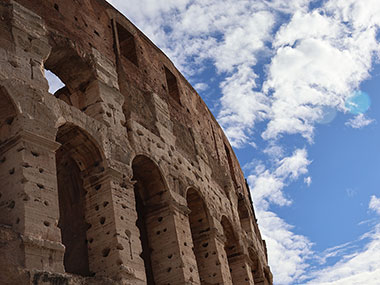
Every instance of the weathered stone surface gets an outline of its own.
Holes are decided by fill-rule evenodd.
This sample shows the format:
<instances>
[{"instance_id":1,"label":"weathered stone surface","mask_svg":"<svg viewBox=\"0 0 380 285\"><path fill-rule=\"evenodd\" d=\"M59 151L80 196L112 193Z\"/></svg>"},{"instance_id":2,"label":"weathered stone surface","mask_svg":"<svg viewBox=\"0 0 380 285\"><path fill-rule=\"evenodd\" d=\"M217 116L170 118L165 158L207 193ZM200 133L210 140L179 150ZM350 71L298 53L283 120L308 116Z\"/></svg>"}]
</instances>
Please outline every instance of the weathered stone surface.
<instances>
[{"instance_id":1,"label":"weathered stone surface","mask_svg":"<svg viewBox=\"0 0 380 285\"><path fill-rule=\"evenodd\" d=\"M0 257L0 284L11 284L273 284L267 261L266 246L261 237L243 173L226 137L203 101L165 55L130 22L103 0L0 0ZM43 69L52 70L66 85L54 94L49 93Z\"/></svg>"}]
</instances>

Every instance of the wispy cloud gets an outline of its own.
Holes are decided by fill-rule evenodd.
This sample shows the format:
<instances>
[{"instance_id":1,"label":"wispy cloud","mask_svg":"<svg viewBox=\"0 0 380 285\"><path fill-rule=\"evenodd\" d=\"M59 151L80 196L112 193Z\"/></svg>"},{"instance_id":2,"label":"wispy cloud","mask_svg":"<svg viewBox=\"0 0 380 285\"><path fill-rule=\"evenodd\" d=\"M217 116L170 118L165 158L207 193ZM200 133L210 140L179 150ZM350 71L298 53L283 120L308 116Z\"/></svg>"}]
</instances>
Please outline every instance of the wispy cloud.
<instances>
[{"instance_id":1,"label":"wispy cloud","mask_svg":"<svg viewBox=\"0 0 380 285\"><path fill-rule=\"evenodd\" d=\"M346 122L345 125L349 126L353 128L358 128L356 129L362 128L369 125L375 121L372 119L367 118L364 114L360 114L351 119Z\"/></svg>"},{"instance_id":2,"label":"wispy cloud","mask_svg":"<svg viewBox=\"0 0 380 285\"><path fill-rule=\"evenodd\" d=\"M333 265L323 269L319 269L305 276L308 281L305 283L312 285L344 285L348 284L359 285L363 284L374 285L380 284L380 223L377 223L372 230L363 235L359 240L367 240L366 245L362 248L356 248L355 252L350 252L342 255L342 253L347 252L350 247L355 248L354 242L352 242L327 250L325 253L323 261L332 256L341 255L340 261ZM380 199L373 195L369 204L369 209L376 211L380 216Z\"/></svg>"}]
</instances>

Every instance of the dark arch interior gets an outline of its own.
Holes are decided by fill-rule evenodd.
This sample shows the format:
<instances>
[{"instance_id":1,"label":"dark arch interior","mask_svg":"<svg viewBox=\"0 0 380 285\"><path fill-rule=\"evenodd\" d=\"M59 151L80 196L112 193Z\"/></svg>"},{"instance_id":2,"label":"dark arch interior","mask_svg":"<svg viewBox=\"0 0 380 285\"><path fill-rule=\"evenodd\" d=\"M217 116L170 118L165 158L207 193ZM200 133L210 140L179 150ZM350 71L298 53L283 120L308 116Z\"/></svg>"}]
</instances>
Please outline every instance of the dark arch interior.
<instances>
[{"instance_id":1,"label":"dark arch interior","mask_svg":"<svg viewBox=\"0 0 380 285\"><path fill-rule=\"evenodd\" d=\"M263 275L260 262L259 260L257 251L251 247L249 249L248 247L249 257L251 261L251 272L255 283L258 283L263 281L262 275Z\"/></svg>"},{"instance_id":2,"label":"dark arch interior","mask_svg":"<svg viewBox=\"0 0 380 285\"><path fill-rule=\"evenodd\" d=\"M151 256L154 249L152 246L154 241L151 239L156 235L152 232L154 227L150 224L152 219L148 219L149 215L157 208L163 204L163 197L165 190L165 186L160 171L153 161L147 157L140 155L135 158L132 163L133 175L133 180L136 181L134 188L137 214L138 218L136 224L140 232L140 238L142 246L142 251L141 256L144 261L145 270L147 279L147 284L151 285L155 284L154 277L154 270Z\"/></svg>"},{"instance_id":3,"label":"dark arch interior","mask_svg":"<svg viewBox=\"0 0 380 285\"><path fill-rule=\"evenodd\" d=\"M206 278L208 264L207 263L209 259L204 257L208 257L207 251L208 251L207 247L203 246L208 241L209 237L210 229L210 225L207 213L205 204L203 200L196 190L191 188L187 192L187 205L190 210L189 219L194 248L194 253L195 255L201 282L207 279Z\"/></svg>"},{"instance_id":4,"label":"dark arch interior","mask_svg":"<svg viewBox=\"0 0 380 285\"><path fill-rule=\"evenodd\" d=\"M56 151L56 160L60 217L58 226L61 230L62 242L65 246L64 264L66 272L86 276L90 276L88 248L87 245L87 233L88 225L85 219L86 200L82 177L90 168L100 163L102 157L97 147L85 132L76 127L69 125L65 125L59 128L57 135L57 142L61 143L61 147Z\"/></svg>"}]
</instances>

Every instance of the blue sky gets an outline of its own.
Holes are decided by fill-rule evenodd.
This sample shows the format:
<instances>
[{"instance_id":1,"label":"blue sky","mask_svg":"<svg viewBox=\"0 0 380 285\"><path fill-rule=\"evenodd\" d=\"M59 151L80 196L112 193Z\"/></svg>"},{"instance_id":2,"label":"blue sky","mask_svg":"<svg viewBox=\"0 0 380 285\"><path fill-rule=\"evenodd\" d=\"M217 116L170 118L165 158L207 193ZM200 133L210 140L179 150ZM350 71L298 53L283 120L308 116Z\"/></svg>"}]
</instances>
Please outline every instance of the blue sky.
<instances>
[{"instance_id":1,"label":"blue sky","mask_svg":"<svg viewBox=\"0 0 380 285\"><path fill-rule=\"evenodd\" d=\"M260 228L268 246L269 260L276 284L349 284L380 284L380 93L379 35L380 17L380 2L376 0L328 0L322 1L300 0L108 0L130 19L159 47L164 51L197 90L214 114L230 139L250 185Z\"/></svg>"}]
</instances>

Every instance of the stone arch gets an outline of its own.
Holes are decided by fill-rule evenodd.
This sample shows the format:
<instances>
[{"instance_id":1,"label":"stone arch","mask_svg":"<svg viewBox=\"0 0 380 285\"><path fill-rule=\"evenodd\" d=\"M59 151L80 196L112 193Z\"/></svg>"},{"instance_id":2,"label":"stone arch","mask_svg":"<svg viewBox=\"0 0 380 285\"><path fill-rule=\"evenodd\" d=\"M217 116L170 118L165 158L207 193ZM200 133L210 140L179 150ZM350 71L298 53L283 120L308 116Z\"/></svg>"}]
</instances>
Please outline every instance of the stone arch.
<instances>
[{"instance_id":1,"label":"stone arch","mask_svg":"<svg viewBox=\"0 0 380 285\"><path fill-rule=\"evenodd\" d=\"M163 246L176 237L172 235L172 230L170 226L170 214L167 210L168 201L167 196L167 185L159 168L155 162L147 156L143 155L138 155L132 160L133 180L135 181L134 188L137 216L136 224L139 230L142 249L140 256L144 262L147 284L152 284L159 283L159 279L162 278L164 268L160 265L165 257L165 251L170 249L163 249ZM171 273L170 269L166 274Z\"/></svg>"},{"instance_id":2,"label":"stone arch","mask_svg":"<svg viewBox=\"0 0 380 285\"><path fill-rule=\"evenodd\" d=\"M248 250L249 257L250 259L251 273L253 277L255 284L264 284L264 273L263 269L257 250L256 251L253 247L249 247Z\"/></svg>"},{"instance_id":3,"label":"stone arch","mask_svg":"<svg viewBox=\"0 0 380 285\"><path fill-rule=\"evenodd\" d=\"M96 78L95 70L92 66L90 58L86 58L81 56L74 43L71 42L66 39L63 39L56 37L50 41L52 48L50 54L44 64L45 69L50 71L60 79L65 85L65 86L56 91L54 95L68 104L84 111L88 104L88 99L85 94L91 82L93 82Z\"/></svg>"},{"instance_id":4,"label":"stone arch","mask_svg":"<svg viewBox=\"0 0 380 285\"><path fill-rule=\"evenodd\" d=\"M16 214L21 211L21 199L17 195L16 187L17 181L16 171L17 165L11 160L15 160L17 152L12 145L12 137L13 139L16 131L18 113L15 104L4 87L0 86L0 224L3 224L14 227L19 223L19 219Z\"/></svg>"},{"instance_id":5,"label":"stone arch","mask_svg":"<svg viewBox=\"0 0 380 285\"><path fill-rule=\"evenodd\" d=\"M212 266L211 263L210 250L209 245L210 241L211 223L210 218L205 201L199 192L194 188L189 188L186 193L187 206L190 211L189 217L189 221L193 243L194 252L196 260L201 283L206 281L209 277L209 272Z\"/></svg>"},{"instance_id":6,"label":"stone arch","mask_svg":"<svg viewBox=\"0 0 380 285\"><path fill-rule=\"evenodd\" d=\"M235 233L234 229L231 223L227 217L224 214L221 219L221 223L223 230L225 241L224 246L232 281L233 284L247 284L244 279L245 275L240 273L246 268L242 268L242 263L241 261L242 253L238 238Z\"/></svg>"},{"instance_id":7,"label":"stone arch","mask_svg":"<svg viewBox=\"0 0 380 285\"><path fill-rule=\"evenodd\" d=\"M95 230L89 222L90 209L94 208L96 193L89 193L89 187L94 185L95 190L100 190L101 184L97 184L97 177L104 169L104 157L95 141L87 132L72 124L67 123L59 127L56 137L56 141L61 144L60 148L56 151L56 162L58 189L59 211L60 216L58 226L61 231L62 242L66 248L64 256L64 266L66 272L86 276L92 275L91 264L95 262L89 255L89 249L88 236L93 236L95 235L91 232Z\"/></svg>"}]
</instances>

